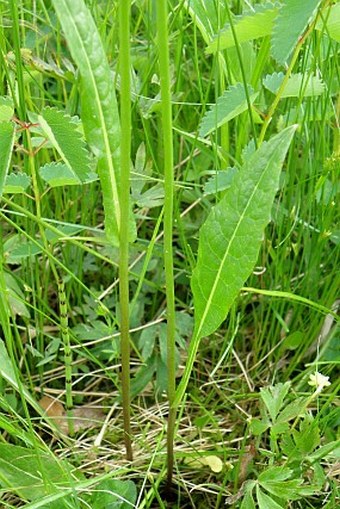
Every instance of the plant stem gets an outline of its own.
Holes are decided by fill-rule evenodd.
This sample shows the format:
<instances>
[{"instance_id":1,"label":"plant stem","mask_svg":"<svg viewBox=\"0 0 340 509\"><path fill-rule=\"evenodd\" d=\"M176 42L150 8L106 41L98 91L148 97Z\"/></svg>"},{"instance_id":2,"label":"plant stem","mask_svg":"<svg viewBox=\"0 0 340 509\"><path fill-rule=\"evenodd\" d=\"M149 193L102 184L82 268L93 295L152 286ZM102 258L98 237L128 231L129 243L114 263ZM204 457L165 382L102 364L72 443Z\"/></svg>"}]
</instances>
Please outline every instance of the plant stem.
<instances>
[{"instance_id":1,"label":"plant stem","mask_svg":"<svg viewBox=\"0 0 340 509\"><path fill-rule=\"evenodd\" d=\"M176 409L174 405L175 391L175 311L174 288L173 253L172 245L173 239L173 182L174 178L173 163L172 107L171 102L170 77L168 25L167 20L168 15L167 0L159 0L157 7L157 24L160 80L161 94L161 107L164 153L164 184L165 190L164 213L164 255L167 310L167 366L168 384L167 388L169 405L168 427L167 434L167 476L168 486L172 481L174 458L173 444L174 440L174 432L176 420Z\"/></svg>"},{"instance_id":2,"label":"plant stem","mask_svg":"<svg viewBox=\"0 0 340 509\"><path fill-rule=\"evenodd\" d=\"M121 83L121 129L120 162L121 179L120 194L120 206L121 210L119 234L120 259L119 264L119 286L121 321L120 325L121 339L122 381L122 393L124 428L124 438L127 458L130 462L133 458L131 440L130 407L130 346L129 323L129 270L128 266L129 252L129 227L130 195L130 164L131 142L131 111L130 54L130 0L120 0L119 5L119 33L120 49L119 60Z\"/></svg>"}]
</instances>

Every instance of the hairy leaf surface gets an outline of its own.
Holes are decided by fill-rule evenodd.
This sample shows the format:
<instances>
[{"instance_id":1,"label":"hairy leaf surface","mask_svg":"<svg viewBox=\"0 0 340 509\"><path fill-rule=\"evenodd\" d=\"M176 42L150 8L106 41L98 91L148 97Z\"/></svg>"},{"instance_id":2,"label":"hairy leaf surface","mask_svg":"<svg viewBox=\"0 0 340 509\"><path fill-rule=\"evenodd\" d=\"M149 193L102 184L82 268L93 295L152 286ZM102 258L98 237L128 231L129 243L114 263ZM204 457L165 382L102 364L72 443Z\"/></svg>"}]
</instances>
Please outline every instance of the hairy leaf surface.
<instances>
[{"instance_id":1,"label":"hairy leaf surface","mask_svg":"<svg viewBox=\"0 0 340 509\"><path fill-rule=\"evenodd\" d=\"M285 0L279 11L279 14L275 21L272 40L272 56L280 63L285 63L288 59L298 41L299 36L301 35L313 18L315 16L317 8L321 0Z\"/></svg>"},{"instance_id":2,"label":"hairy leaf surface","mask_svg":"<svg viewBox=\"0 0 340 509\"><path fill-rule=\"evenodd\" d=\"M225 318L236 296L253 269L257 259L264 228L269 221L272 204L278 187L281 167L296 127L287 128L260 147L234 176L230 188L224 197L211 211L200 232L197 265L194 270L191 283L194 297L195 317L195 339L213 333Z\"/></svg>"},{"instance_id":3,"label":"hairy leaf surface","mask_svg":"<svg viewBox=\"0 0 340 509\"><path fill-rule=\"evenodd\" d=\"M199 135L202 137L208 136L207 135L243 112L247 110L248 106L244 87L240 82L224 92L222 96L218 98L216 104L212 106L210 110L206 114L203 119L199 131ZM254 91L250 85L248 85L248 92L250 99L250 103L254 102L258 94Z\"/></svg>"},{"instance_id":4,"label":"hairy leaf surface","mask_svg":"<svg viewBox=\"0 0 340 509\"><path fill-rule=\"evenodd\" d=\"M112 242L117 242L119 229L120 217L119 191L118 187L120 159L119 153L120 141L120 125L113 79L99 33L91 14L83 0L53 0L53 4L61 24L73 58L78 66L81 76L82 117L86 136L92 149L99 159L98 170L102 188L105 213L105 228L107 236Z\"/></svg>"},{"instance_id":5,"label":"hairy leaf surface","mask_svg":"<svg viewBox=\"0 0 340 509\"><path fill-rule=\"evenodd\" d=\"M2 196L7 175L11 160L12 152L14 141L15 131L13 122L1 122L0 125L0 197Z\"/></svg>"}]
</instances>

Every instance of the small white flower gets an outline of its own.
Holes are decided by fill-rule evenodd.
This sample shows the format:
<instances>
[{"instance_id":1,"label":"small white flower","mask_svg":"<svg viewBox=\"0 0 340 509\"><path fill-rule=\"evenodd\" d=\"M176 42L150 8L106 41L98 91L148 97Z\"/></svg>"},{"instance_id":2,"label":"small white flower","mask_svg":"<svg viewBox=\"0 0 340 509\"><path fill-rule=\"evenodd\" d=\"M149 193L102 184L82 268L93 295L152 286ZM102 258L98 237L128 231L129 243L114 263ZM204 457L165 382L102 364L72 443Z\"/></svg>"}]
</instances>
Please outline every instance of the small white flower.
<instances>
[{"instance_id":1,"label":"small white flower","mask_svg":"<svg viewBox=\"0 0 340 509\"><path fill-rule=\"evenodd\" d=\"M322 374L318 372L314 372L316 373L310 375L310 379L308 383L311 386L316 387L316 391L314 391L318 394L322 391L324 387L331 385L331 382L329 381L329 377Z\"/></svg>"}]
</instances>

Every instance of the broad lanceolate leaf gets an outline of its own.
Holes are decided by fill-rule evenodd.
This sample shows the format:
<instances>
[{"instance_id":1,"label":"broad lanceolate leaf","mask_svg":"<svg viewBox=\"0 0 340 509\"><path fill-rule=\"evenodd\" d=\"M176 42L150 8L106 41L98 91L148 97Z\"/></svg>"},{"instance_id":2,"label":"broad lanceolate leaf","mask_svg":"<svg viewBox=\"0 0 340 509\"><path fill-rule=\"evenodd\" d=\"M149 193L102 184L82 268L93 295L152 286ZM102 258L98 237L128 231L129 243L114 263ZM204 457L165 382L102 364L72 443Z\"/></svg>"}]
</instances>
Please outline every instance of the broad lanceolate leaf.
<instances>
[{"instance_id":1,"label":"broad lanceolate leaf","mask_svg":"<svg viewBox=\"0 0 340 509\"><path fill-rule=\"evenodd\" d=\"M299 97L316 96L321 95L324 91L324 84L320 78L316 76L311 76L307 78L301 73L291 75L287 83L283 92L280 97L282 98L291 97ZM281 72L267 75L263 81L263 85L269 90L275 94L279 89L284 78L284 74Z\"/></svg>"},{"instance_id":2,"label":"broad lanceolate leaf","mask_svg":"<svg viewBox=\"0 0 340 509\"><path fill-rule=\"evenodd\" d=\"M131 481L123 481L116 479L107 479L109 480L102 481L96 488L91 500L91 505L92 509L132 509L135 505L137 497L137 492L136 485Z\"/></svg>"},{"instance_id":3,"label":"broad lanceolate leaf","mask_svg":"<svg viewBox=\"0 0 340 509\"><path fill-rule=\"evenodd\" d=\"M307 26L312 20L316 13L317 8L322 0L284 0L283 4L280 9L274 25L272 41L272 55L279 63L285 63L288 59L298 41L299 36L303 33Z\"/></svg>"},{"instance_id":4,"label":"broad lanceolate leaf","mask_svg":"<svg viewBox=\"0 0 340 509\"><path fill-rule=\"evenodd\" d=\"M75 182L79 184L87 182L90 177L90 157L85 145L85 142L77 128L77 124L73 122L71 117L54 108L45 108L38 117L39 123L45 134L62 159L67 169L69 174Z\"/></svg>"},{"instance_id":5,"label":"broad lanceolate leaf","mask_svg":"<svg viewBox=\"0 0 340 509\"><path fill-rule=\"evenodd\" d=\"M271 34L274 21L278 13L278 4L269 3L267 4L255 6L253 10L246 13L240 16L236 16L234 20L234 28L236 35L237 43L241 44L241 43L263 37ZM208 46L206 52L211 53L231 47L235 46L235 41L232 30L230 25L228 24L214 39Z\"/></svg>"},{"instance_id":6,"label":"broad lanceolate leaf","mask_svg":"<svg viewBox=\"0 0 340 509\"><path fill-rule=\"evenodd\" d=\"M204 117L199 130L199 136L204 137L219 127L237 116L246 110L248 107L245 90L242 84L238 83L224 92L222 96L218 98L216 103ZM259 93L255 93L251 86L248 84L248 92L251 104L256 98Z\"/></svg>"},{"instance_id":7,"label":"broad lanceolate leaf","mask_svg":"<svg viewBox=\"0 0 340 509\"><path fill-rule=\"evenodd\" d=\"M9 167L12 153L15 131L13 122L1 122L0 125L0 197L2 196L5 182Z\"/></svg>"},{"instance_id":8,"label":"broad lanceolate leaf","mask_svg":"<svg viewBox=\"0 0 340 509\"><path fill-rule=\"evenodd\" d=\"M120 220L119 188L118 188L120 159L119 155L120 139L120 127L118 110L114 87L114 83L98 30L90 13L83 0L53 0L53 4L61 24L73 58L79 68L81 79L82 116L86 137L92 149L99 159L98 168L102 188L105 213L105 226L107 237L113 242L117 242Z\"/></svg>"},{"instance_id":9,"label":"broad lanceolate leaf","mask_svg":"<svg viewBox=\"0 0 340 509\"><path fill-rule=\"evenodd\" d=\"M197 265L194 270L191 283L194 297L195 317L195 339L213 333L225 318L235 298L252 271L258 256L264 228L269 221L271 208L278 187L281 167L295 130L296 126L287 128L260 147L246 162L233 178L230 188L222 200L211 211L200 232Z\"/></svg>"},{"instance_id":10,"label":"broad lanceolate leaf","mask_svg":"<svg viewBox=\"0 0 340 509\"><path fill-rule=\"evenodd\" d=\"M4 443L0 445L0 472L1 484L17 494L21 497L28 500L34 500L50 493L58 492L64 488L68 488L76 483L75 473L78 478L82 478L68 462L59 460L51 454L35 449L30 449L14 445ZM71 506L64 504L60 499L58 507L65 508Z\"/></svg>"}]
</instances>

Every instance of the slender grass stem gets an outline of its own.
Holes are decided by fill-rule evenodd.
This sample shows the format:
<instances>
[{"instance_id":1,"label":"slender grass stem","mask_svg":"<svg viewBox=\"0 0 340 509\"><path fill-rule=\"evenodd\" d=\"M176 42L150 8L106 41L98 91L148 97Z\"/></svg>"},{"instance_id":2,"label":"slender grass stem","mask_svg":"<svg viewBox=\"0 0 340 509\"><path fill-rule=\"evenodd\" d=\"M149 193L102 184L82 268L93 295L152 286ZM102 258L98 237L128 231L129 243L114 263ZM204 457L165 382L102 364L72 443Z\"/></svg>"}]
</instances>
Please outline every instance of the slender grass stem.
<instances>
[{"instance_id":1,"label":"slender grass stem","mask_svg":"<svg viewBox=\"0 0 340 509\"><path fill-rule=\"evenodd\" d=\"M74 426L72 410L73 408L72 383L72 351L70 341L68 322L68 318L67 305L64 282L61 278L58 282L58 293L60 313L60 327L64 350L65 378L66 404L66 409L68 421L68 427L70 436L73 436L74 432Z\"/></svg>"},{"instance_id":2,"label":"slender grass stem","mask_svg":"<svg viewBox=\"0 0 340 509\"><path fill-rule=\"evenodd\" d=\"M131 142L131 98L130 61L130 0L120 0L119 7L120 71L121 83L121 167L120 206L121 210L120 223L120 242L119 285L121 320L120 326L121 332L122 387L122 392L124 427L124 437L127 459L132 460L133 456L132 452L130 414L130 346L129 323L129 230L127 226L129 222L130 198L130 164Z\"/></svg>"},{"instance_id":3,"label":"slender grass stem","mask_svg":"<svg viewBox=\"0 0 340 509\"><path fill-rule=\"evenodd\" d=\"M174 406L175 390L175 310L174 287L173 252L172 244L173 240L173 190L174 186L173 155L172 114L170 82L169 45L167 16L168 17L167 0L159 0L157 8L157 22L161 99L161 105L164 155L164 184L165 190L164 213L164 253L165 275L167 307L167 356L168 390L169 409L167 439L167 479L169 486L172 481L174 461L174 433L176 417L176 410Z\"/></svg>"}]
</instances>

